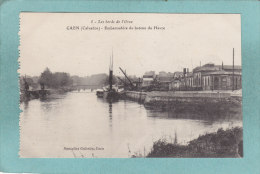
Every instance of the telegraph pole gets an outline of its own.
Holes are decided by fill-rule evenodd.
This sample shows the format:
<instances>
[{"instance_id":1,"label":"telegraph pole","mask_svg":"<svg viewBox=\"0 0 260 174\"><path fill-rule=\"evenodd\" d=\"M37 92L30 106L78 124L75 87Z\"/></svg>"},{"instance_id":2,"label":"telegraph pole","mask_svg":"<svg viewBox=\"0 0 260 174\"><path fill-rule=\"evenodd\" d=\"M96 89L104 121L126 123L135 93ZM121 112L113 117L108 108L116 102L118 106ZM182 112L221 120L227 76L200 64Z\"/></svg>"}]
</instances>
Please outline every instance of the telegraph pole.
<instances>
[{"instance_id":1,"label":"telegraph pole","mask_svg":"<svg viewBox=\"0 0 260 174\"><path fill-rule=\"evenodd\" d=\"M233 66L232 79L232 91L234 91L234 47L233 49Z\"/></svg>"}]
</instances>

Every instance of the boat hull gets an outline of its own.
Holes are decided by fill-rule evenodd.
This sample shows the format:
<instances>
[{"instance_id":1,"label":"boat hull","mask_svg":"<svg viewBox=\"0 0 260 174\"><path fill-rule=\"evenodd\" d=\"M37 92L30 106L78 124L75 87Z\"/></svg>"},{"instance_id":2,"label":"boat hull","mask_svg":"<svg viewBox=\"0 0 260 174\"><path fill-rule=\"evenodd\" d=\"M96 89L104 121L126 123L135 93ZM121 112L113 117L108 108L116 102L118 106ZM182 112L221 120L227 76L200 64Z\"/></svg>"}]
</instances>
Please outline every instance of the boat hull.
<instances>
[{"instance_id":1,"label":"boat hull","mask_svg":"<svg viewBox=\"0 0 260 174\"><path fill-rule=\"evenodd\" d=\"M102 91L97 91L96 93L97 97L102 98L104 97L104 92Z\"/></svg>"},{"instance_id":2,"label":"boat hull","mask_svg":"<svg viewBox=\"0 0 260 174\"><path fill-rule=\"evenodd\" d=\"M120 96L118 92L114 91L105 91L103 97L105 99L111 101L115 101L119 100Z\"/></svg>"}]
</instances>

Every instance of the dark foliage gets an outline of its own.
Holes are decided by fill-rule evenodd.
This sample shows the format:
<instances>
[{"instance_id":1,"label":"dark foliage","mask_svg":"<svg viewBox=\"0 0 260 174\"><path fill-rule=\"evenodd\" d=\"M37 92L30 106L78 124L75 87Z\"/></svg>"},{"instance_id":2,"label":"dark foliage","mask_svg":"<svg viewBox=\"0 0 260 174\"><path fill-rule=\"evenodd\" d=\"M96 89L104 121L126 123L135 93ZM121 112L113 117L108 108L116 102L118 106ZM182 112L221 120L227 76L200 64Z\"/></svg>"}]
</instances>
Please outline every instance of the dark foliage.
<instances>
[{"instance_id":1,"label":"dark foliage","mask_svg":"<svg viewBox=\"0 0 260 174\"><path fill-rule=\"evenodd\" d=\"M47 86L47 87L56 89L58 88L65 87L69 86L73 84L73 81L69 74L64 72L58 72L52 73L47 67L42 74L41 72L41 75L38 82Z\"/></svg>"},{"instance_id":2,"label":"dark foliage","mask_svg":"<svg viewBox=\"0 0 260 174\"><path fill-rule=\"evenodd\" d=\"M183 145L168 143L164 140L160 140L155 142L151 151L146 157L188 157L186 158L193 157L243 157L243 147L242 132L242 128L237 127L235 128L224 130L220 129L215 133L211 133L200 136L197 139L190 141L188 145Z\"/></svg>"}]
</instances>

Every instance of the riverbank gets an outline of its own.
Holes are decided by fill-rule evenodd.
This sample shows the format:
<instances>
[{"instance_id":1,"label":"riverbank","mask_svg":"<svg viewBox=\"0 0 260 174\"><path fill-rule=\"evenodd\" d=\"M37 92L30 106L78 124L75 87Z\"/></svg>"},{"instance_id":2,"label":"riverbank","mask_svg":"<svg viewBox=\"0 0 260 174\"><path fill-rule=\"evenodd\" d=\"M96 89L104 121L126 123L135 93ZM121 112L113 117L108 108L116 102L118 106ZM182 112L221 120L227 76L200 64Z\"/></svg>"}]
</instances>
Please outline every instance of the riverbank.
<instances>
[{"instance_id":1,"label":"riverbank","mask_svg":"<svg viewBox=\"0 0 260 174\"><path fill-rule=\"evenodd\" d=\"M228 113L242 113L242 91L241 90L237 91L169 91L165 92L161 91L146 92L126 91L125 94L125 98L131 100L143 103L145 107L149 108L165 110L170 110L179 113L189 112L190 113L194 112L199 113Z\"/></svg>"},{"instance_id":2,"label":"riverbank","mask_svg":"<svg viewBox=\"0 0 260 174\"><path fill-rule=\"evenodd\" d=\"M20 95L20 103L23 102L24 102L34 99L39 99L56 98L61 94L65 94L64 93L72 91L71 89L67 88L63 88L59 89L53 89L37 90L31 90L26 93L27 92L21 92Z\"/></svg>"},{"instance_id":3,"label":"riverbank","mask_svg":"<svg viewBox=\"0 0 260 174\"><path fill-rule=\"evenodd\" d=\"M225 130L221 129L214 133L210 133L200 136L196 139L191 141L186 145L181 145L176 142L174 143L168 143L165 139L161 139L155 142L154 143L152 149L146 157L151 158L165 157L174 158L228 158L232 158L243 157L243 128L239 127L229 129Z\"/></svg>"}]
</instances>

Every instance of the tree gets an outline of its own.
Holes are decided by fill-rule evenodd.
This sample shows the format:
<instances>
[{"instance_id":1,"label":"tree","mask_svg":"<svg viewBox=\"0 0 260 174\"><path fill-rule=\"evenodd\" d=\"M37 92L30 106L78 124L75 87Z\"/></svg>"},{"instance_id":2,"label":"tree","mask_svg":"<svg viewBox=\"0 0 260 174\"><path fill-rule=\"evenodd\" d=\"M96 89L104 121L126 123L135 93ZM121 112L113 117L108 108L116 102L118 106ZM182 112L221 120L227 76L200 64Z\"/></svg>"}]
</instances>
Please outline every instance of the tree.
<instances>
[{"instance_id":1,"label":"tree","mask_svg":"<svg viewBox=\"0 0 260 174\"><path fill-rule=\"evenodd\" d=\"M67 73L61 72L57 72L53 74L53 87L57 88L62 87L68 86L72 85L73 81L69 74Z\"/></svg>"},{"instance_id":2,"label":"tree","mask_svg":"<svg viewBox=\"0 0 260 174\"><path fill-rule=\"evenodd\" d=\"M58 72L52 73L47 67L42 74L41 72L41 75L38 82L47 86L50 88L59 88L72 85L73 84L73 80L68 73L62 72Z\"/></svg>"},{"instance_id":3,"label":"tree","mask_svg":"<svg viewBox=\"0 0 260 174\"><path fill-rule=\"evenodd\" d=\"M41 84L43 84L49 87L53 87L53 75L51 71L50 72L49 68L46 68L43 73L42 72L38 82Z\"/></svg>"},{"instance_id":4,"label":"tree","mask_svg":"<svg viewBox=\"0 0 260 174\"><path fill-rule=\"evenodd\" d=\"M25 85L29 85L27 86L33 89L35 89L39 86L38 85L37 81L33 80L36 78L35 77L25 76L20 76L20 80L19 81L20 85L20 89L21 91L25 90Z\"/></svg>"}]
</instances>

